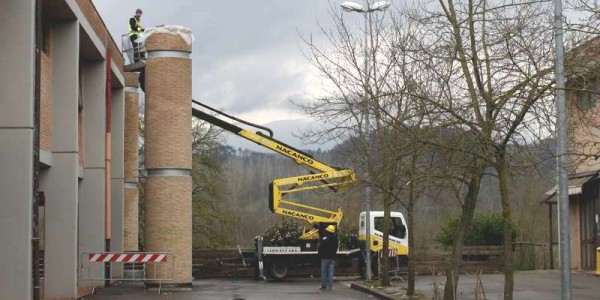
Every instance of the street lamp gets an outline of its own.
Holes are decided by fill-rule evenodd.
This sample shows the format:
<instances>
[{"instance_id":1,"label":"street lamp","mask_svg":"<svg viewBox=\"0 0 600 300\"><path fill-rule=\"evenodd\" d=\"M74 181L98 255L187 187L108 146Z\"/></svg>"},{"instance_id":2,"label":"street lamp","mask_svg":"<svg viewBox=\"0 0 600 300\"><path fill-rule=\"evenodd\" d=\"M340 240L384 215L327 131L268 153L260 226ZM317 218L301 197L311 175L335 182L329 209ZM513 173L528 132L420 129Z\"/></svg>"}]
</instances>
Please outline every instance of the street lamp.
<instances>
[{"instance_id":1,"label":"street lamp","mask_svg":"<svg viewBox=\"0 0 600 300\"><path fill-rule=\"evenodd\" d=\"M387 1L380 1L370 4L368 0L366 0L366 6L351 1L347 1L340 4L344 11L351 12L358 12L364 14L364 22L365 40L364 53L365 57L364 62L364 67L365 81L369 82L368 69L369 45L368 40L370 35L372 35L372 30L370 25L371 13L378 11L385 11L391 3ZM370 221L371 188L368 184L365 188L365 197L364 201L365 213L365 233L366 237L365 250L365 276L367 280L371 280L371 272ZM365 112L365 127L366 135L368 138L370 129L369 120L369 114L368 109ZM364 102L367 103L367 85L365 84ZM371 151L371 143L368 143L368 151L367 156Z\"/></svg>"},{"instance_id":2,"label":"street lamp","mask_svg":"<svg viewBox=\"0 0 600 300\"><path fill-rule=\"evenodd\" d=\"M364 8L363 5L350 1L346 1L341 4L341 6L345 11L350 12L360 12L365 13L377 11L382 11L386 10L389 6L391 2L385 1L381 1L374 3L370 5L367 3L367 9Z\"/></svg>"},{"instance_id":3,"label":"street lamp","mask_svg":"<svg viewBox=\"0 0 600 300\"><path fill-rule=\"evenodd\" d=\"M568 134L567 111L565 93L564 56L563 33L563 13L562 0L554 0L554 20L555 62L556 100L557 118L556 122L557 154L558 183L559 187L558 191L559 231L559 246L561 277L561 300L571 300L570 240L569 217L568 171L569 164L568 151Z\"/></svg>"}]
</instances>

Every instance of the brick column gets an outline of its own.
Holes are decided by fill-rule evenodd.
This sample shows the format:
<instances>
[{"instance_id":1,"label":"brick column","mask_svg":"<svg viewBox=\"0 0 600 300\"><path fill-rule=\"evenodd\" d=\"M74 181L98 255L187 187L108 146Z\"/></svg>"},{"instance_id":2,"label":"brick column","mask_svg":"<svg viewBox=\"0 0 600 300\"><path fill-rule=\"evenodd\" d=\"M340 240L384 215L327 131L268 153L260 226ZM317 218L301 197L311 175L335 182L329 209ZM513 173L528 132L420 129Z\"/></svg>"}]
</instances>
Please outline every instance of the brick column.
<instances>
[{"instance_id":1,"label":"brick column","mask_svg":"<svg viewBox=\"0 0 600 300\"><path fill-rule=\"evenodd\" d=\"M124 172L125 190L124 213L124 251L138 251L138 243L139 213L138 205L139 201L138 178L138 142L139 136L138 132L139 126L139 98L138 89L139 85L138 78L138 73L124 73L126 86L125 91L125 117L124 140Z\"/></svg>"},{"instance_id":2,"label":"brick column","mask_svg":"<svg viewBox=\"0 0 600 300\"><path fill-rule=\"evenodd\" d=\"M174 280L168 283L174 287L191 288L192 274L192 180L190 174L192 153L191 152L191 86L192 62L190 58L191 48L179 35L156 33L147 38L146 45L148 56L146 70L145 141L145 163L148 175L145 185L145 201L144 205L145 225L145 251L164 251L173 253L175 257Z\"/></svg>"}]
</instances>

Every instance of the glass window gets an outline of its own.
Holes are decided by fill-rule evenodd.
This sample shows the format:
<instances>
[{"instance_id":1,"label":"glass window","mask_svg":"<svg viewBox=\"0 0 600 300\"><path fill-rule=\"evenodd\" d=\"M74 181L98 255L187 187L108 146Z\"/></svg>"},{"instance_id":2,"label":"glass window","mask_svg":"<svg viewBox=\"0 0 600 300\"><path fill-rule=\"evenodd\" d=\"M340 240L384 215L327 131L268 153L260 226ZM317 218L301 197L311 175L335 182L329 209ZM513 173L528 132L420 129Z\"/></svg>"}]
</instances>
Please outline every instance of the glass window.
<instances>
[{"instance_id":1,"label":"glass window","mask_svg":"<svg viewBox=\"0 0 600 300\"><path fill-rule=\"evenodd\" d=\"M406 228L402 221L402 219L398 217L393 217L391 218L392 224L392 226L390 230L390 235L400 238L405 238L406 236ZM383 232L383 217L375 217L374 222L374 224L375 230Z\"/></svg>"},{"instance_id":2,"label":"glass window","mask_svg":"<svg viewBox=\"0 0 600 300\"><path fill-rule=\"evenodd\" d=\"M585 111L595 106L597 99L597 93L592 91L586 90L578 92L578 106L580 111Z\"/></svg>"}]
</instances>

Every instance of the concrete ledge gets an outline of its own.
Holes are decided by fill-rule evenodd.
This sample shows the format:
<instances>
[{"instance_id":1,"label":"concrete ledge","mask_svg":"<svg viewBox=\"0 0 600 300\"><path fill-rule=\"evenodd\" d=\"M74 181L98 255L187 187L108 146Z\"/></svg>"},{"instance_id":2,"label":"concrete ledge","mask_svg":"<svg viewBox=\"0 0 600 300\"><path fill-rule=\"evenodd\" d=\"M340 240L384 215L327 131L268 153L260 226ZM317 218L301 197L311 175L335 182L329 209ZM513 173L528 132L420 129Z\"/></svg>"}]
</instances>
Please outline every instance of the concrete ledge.
<instances>
[{"instance_id":1,"label":"concrete ledge","mask_svg":"<svg viewBox=\"0 0 600 300\"><path fill-rule=\"evenodd\" d=\"M124 188L127 189L138 189L138 183L132 182L124 182Z\"/></svg>"},{"instance_id":2,"label":"concrete ledge","mask_svg":"<svg viewBox=\"0 0 600 300\"><path fill-rule=\"evenodd\" d=\"M191 176L191 170L189 169L173 168L164 168L162 169L146 169L147 171L148 177L161 177L182 176L186 177Z\"/></svg>"},{"instance_id":3,"label":"concrete ledge","mask_svg":"<svg viewBox=\"0 0 600 300\"><path fill-rule=\"evenodd\" d=\"M359 284L353 281L350 285L351 288L373 296L380 299L389 300L397 300L397 298L374 290L366 286Z\"/></svg>"},{"instance_id":4,"label":"concrete ledge","mask_svg":"<svg viewBox=\"0 0 600 300\"><path fill-rule=\"evenodd\" d=\"M40 163L48 167L52 167L52 153L46 150L42 149L40 149L40 156L39 154Z\"/></svg>"},{"instance_id":5,"label":"concrete ledge","mask_svg":"<svg viewBox=\"0 0 600 300\"><path fill-rule=\"evenodd\" d=\"M148 51L147 53L149 58L190 58L190 52L175 50L154 50L152 51Z\"/></svg>"}]
</instances>

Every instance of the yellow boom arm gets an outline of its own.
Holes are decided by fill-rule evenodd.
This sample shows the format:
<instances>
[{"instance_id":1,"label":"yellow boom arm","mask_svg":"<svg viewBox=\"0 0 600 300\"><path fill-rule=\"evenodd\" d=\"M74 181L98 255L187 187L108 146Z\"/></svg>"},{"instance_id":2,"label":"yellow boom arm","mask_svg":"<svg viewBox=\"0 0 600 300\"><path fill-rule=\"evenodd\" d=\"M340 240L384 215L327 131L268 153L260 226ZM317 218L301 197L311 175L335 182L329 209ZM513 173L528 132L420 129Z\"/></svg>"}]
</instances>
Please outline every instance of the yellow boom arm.
<instances>
[{"instance_id":1,"label":"yellow boom arm","mask_svg":"<svg viewBox=\"0 0 600 300\"><path fill-rule=\"evenodd\" d=\"M340 169L332 167L317 160L310 155L273 138L270 129L247 122L225 114L212 108L193 100L192 114L196 117L233 133L289 158L299 165L305 166L311 169L311 174L273 180L269 187L269 208L274 213L304 220L311 224L323 222L340 224L343 214L341 210L333 211L306 205L284 199L285 195L304 191L328 188L336 191L344 188L356 181L355 173L349 169ZM269 132L270 137L260 132L254 132L244 129L204 112L195 106L201 106L232 119ZM318 237L318 230L314 229L303 233L301 239L313 239Z\"/></svg>"}]
</instances>

